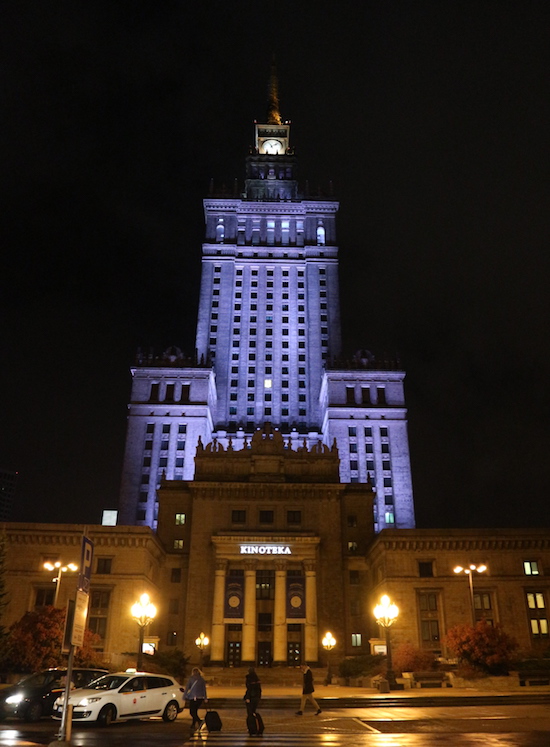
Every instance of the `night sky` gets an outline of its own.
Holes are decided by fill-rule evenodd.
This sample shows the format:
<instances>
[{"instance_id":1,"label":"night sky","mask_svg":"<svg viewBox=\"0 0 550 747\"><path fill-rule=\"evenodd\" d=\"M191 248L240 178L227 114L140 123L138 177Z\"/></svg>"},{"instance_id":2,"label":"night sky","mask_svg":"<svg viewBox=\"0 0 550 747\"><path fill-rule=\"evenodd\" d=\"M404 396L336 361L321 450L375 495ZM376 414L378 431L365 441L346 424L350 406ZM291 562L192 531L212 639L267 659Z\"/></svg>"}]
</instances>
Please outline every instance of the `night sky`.
<instances>
[{"instance_id":1,"label":"night sky","mask_svg":"<svg viewBox=\"0 0 550 747\"><path fill-rule=\"evenodd\" d=\"M1 30L2 232L0 466L21 473L13 520L99 523L102 509L117 506L133 356L139 346L160 351L172 344L193 352L204 222L202 205L211 177L219 184L244 179L244 159L253 140L253 120L264 120L270 60L276 54L282 117L292 120L291 139L299 158L300 178L325 188L330 179L340 203L339 236L344 349L398 353L405 368L411 454L418 527L550 526L549 266L550 230L550 3L529 1L289 2L23 2L3 5Z\"/></svg>"}]
</instances>

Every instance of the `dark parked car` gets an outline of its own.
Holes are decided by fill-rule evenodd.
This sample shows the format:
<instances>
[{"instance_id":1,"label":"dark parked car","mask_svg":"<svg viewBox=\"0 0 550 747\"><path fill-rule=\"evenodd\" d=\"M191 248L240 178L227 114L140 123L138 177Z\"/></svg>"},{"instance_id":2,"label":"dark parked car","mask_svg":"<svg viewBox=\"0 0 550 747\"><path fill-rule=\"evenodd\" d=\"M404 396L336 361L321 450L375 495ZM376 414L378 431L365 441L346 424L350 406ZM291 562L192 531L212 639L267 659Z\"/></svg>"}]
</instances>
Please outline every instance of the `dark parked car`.
<instances>
[{"instance_id":1,"label":"dark parked car","mask_svg":"<svg viewBox=\"0 0 550 747\"><path fill-rule=\"evenodd\" d=\"M64 692L67 671L66 668L55 668L28 675L17 684L0 690L0 721L10 716L30 721L38 721L42 716L51 715L54 701ZM107 673L106 669L89 669L75 668L72 672L72 681L75 688L85 687L93 680Z\"/></svg>"}]
</instances>

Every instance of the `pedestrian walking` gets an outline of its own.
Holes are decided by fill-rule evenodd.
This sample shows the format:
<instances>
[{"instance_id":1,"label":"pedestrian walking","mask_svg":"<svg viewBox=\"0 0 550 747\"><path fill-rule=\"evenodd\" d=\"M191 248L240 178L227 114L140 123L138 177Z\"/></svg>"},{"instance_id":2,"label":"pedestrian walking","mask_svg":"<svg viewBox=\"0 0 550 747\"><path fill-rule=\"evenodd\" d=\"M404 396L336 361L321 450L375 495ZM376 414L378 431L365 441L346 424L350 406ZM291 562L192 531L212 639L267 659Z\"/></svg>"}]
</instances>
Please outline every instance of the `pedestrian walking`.
<instances>
[{"instance_id":1,"label":"pedestrian walking","mask_svg":"<svg viewBox=\"0 0 550 747\"><path fill-rule=\"evenodd\" d=\"M318 715L322 712L317 702L313 696L314 688L312 671L308 665L306 664L300 666L303 674L303 687L300 708L296 713L296 715L302 715L307 701L309 700L316 710L315 715Z\"/></svg>"},{"instance_id":2,"label":"pedestrian walking","mask_svg":"<svg viewBox=\"0 0 550 747\"><path fill-rule=\"evenodd\" d=\"M199 669L195 666L184 690L184 700L189 703L189 708L192 719L191 730L200 729L202 722L198 714L198 710L202 707L203 703L208 702L206 687L206 683Z\"/></svg>"},{"instance_id":3,"label":"pedestrian walking","mask_svg":"<svg viewBox=\"0 0 550 747\"><path fill-rule=\"evenodd\" d=\"M247 711L247 727L250 735L253 736L263 734L264 728L263 720L257 709L260 701L262 692L261 687L261 683L258 676L253 667L249 667L245 680L246 690L243 698L245 702Z\"/></svg>"}]
</instances>

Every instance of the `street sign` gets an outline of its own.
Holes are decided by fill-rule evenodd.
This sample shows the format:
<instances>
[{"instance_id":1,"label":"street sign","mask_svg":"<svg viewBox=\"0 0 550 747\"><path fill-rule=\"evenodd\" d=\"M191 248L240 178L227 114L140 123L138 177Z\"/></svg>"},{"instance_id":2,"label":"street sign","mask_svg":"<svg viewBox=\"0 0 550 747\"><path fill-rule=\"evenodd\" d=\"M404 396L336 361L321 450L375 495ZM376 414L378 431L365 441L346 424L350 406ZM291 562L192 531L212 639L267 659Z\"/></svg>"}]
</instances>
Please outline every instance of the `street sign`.
<instances>
[{"instance_id":1,"label":"street sign","mask_svg":"<svg viewBox=\"0 0 550 747\"><path fill-rule=\"evenodd\" d=\"M78 590L88 594L90 589L90 584L92 569L93 554L94 546L92 541L86 537L82 537L82 543L80 569L78 584Z\"/></svg>"},{"instance_id":2,"label":"street sign","mask_svg":"<svg viewBox=\"0 0 550 747\"><path fill-rule=\"evenodd\" d=\"M71 640L71 645L79 647L83 645L84 635L86 624L88 609L89 595L85 592L78 590L76 593L76 600Z\"/></svg>"}]
</instances>

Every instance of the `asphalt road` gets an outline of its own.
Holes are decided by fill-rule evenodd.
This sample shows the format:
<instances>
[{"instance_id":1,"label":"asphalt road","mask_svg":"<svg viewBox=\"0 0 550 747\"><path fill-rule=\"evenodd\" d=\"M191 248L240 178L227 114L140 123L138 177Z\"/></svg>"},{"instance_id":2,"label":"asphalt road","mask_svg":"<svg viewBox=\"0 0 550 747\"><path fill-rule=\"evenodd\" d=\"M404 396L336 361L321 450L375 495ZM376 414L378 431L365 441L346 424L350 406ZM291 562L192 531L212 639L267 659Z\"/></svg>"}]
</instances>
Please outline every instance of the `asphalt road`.
<instances>
[{"instance_id":1,"label":"asphalt road","mask_svg":"<svg viewBox=\"0 0 550 747\"><path fill-rule=\"evenodd\" d=\"M301 717L295 715L293 710L272 709L262 711L267 730L261 740L249 737L246 731L244 709L228 709L221 711L223 726L222 733L193 735L190 731L190 719L187 712L180 715L175 723L168 724L159 719L115 724L106 729L91 725L76 725L71 740L72 747L149 747L153 743L161 747L198 747L198 743L215 747L237 747L262 742L270 747L437 747L444 743L450 747L550 747L550 707L542 705L495 706L438 707L427 708L421 707L363 708L328 710L316 717L309 710ZM58 723L46 719L36 725L10 720L0 725L0 747L32 747L49 744L57 738Z\"/></svg>"}]
</instances>

